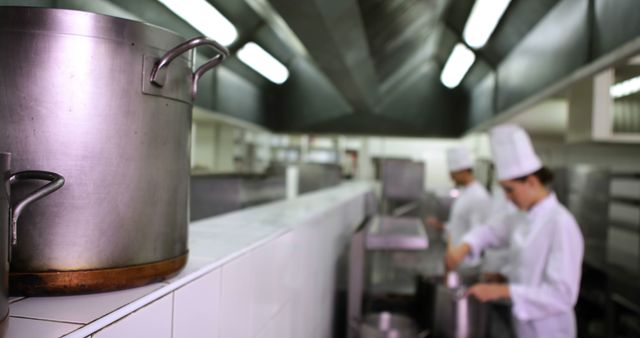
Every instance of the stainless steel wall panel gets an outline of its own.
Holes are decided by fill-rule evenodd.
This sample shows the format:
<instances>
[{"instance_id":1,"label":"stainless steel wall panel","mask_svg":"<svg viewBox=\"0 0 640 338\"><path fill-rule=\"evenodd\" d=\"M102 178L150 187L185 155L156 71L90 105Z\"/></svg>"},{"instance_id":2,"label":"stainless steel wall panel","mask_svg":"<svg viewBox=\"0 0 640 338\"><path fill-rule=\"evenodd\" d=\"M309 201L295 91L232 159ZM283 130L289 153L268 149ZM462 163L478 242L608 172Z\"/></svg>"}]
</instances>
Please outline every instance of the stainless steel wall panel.
<instances>
[{"instance_id":1,"label":"stainless steel wall panel","mask_svg":"<svg viewBox=\"0 0 640 338\"><path fill-rule=\"evenodd\" d=\"M559 170L560 175L557 177L566 183L559 182L561 187L565 183L564 193L568 195L566 203L567 208L572 212L581 228L586 241L605 242L607 231L607 227L609 223L609 217L608 213L609 205L609 170L602 167L587 165L575 165L564 170Z\"/></svg>"},{"instance_id":2,"label":"stainless steel wall panel","mask_svg":"<svg viewBox=\"0 0 640 338\"><path fill-rule=\"evenodd\" d=\"M305 1L273 0L269 3L276 9L282 18L294 31L318 65L354 108L360 111L368 111L374 106L377 95L377 81L373 61L370 54L362 19L357 1L353 0L319 0Z\"/></svg>"},{"instance_id":3,"label":"stainless steel wall panel","mask_svg":"<svg viewBox=\"0 0 640 338\"><path fill-rule=\"evenodd\" d=\"M310 125L341 116L352 114L353 110L349 104L328 79L314 64L303 58L297 58L289 64L290 76L288 80L277 89L276 96L277 101L270 111L278 115L274 118L273 128L277 130L302 130Z\"/></svg>"},{"instance_id":4,"label":"stainless steel wall panel","mask_svg":"<svg viewBox=\"0 0 640 338\"><path fill-rule=\"evenodd\" d=\"M217 112L228 115L261 125L265 125L267 120L264 105L264 93L261 88L249 81L224 67L220 67L217 71L217 82L221 85L215 86L217 99L215 105Z\"/></svg>"},{"instance_id":5,"label":"stainless steel wall panel","mask_svg":"<svg viewBox=\"0 0 640 338\"><path fill-rule=\"evenodd\" d=\"M604 55L631 40L637 39L640 34L640 1L634 0L594 0L594 14L593 45L593 56L596 57Z\"/></svg>"},{"instance_id":6,"label":"stainless steel wall panel","mask_svg":"<svg viewBox=\"0 0 640 338\"><path fill-rule=\"evenodd\" d=\"M610 227L607 234L607 249L606 258L608 263L622 268L635 273L640 272L640 232L616 227Z\"/></svg>"},{"instance_id":7,"label":"stainless steel wall panel","mask_svg":"<svg viewBox=\"0 0 640 338\"><path fill-rule=\"evenodd\" d=\"M375 115L382 115L406 124L418 129L426 136L460 136L466 128L468 98L459 90L448 90L441 83L439 79L440 73L438 67L431 67L425 71L419 70L387 97L381 104Z\"/></svg>"},{"instance_id":8,"label":"stainless steel wall panel","mask_svg":"<svg viewBox=\"0 0 640 338\"><path fill-rule=\"evenodd\" d=\"M636 205L612 201L609 204L608 212L610 221L614 223L626 226L640 230L640 207Z\"/></svg>"},{"instance_id":9,"label":"stainless steel wall panel","mask_svg":"<svg viewBox=\"0 0 640 338\"><path fill-rule=\"evenodd\" d=\"M568 198L567 208L571 211L580 227L586 240L590 241L592 240L602 242L606 236L607 227L609 222L608 215L608 205L606 201L601 201L594 199L585 198L585 195L575 193L571 193Z\"/></svg>"},{"instance_id":10,"label":"stainless steel wall panel","mask_svg":"<svg viewBox=\"0 0 640 338\"><path fill-rule=\"evenodd\" d=\"M205 176L191 176L190 201L190 219L193 221L236 210L241 208L241 182L237 179L231 179L223 180Z\"/></svg>"},{"instance_id":11,"label":"stainless steel wall panel","mask_svg":"<svg viewBox=\"0 0 640 338\"><path fill-rule=\"evenodd\" d=\"M608 196L610 176L608 169L603 167L587 165L575 165L569 168L569 188L571 192L577 192L582 193L592 198L600 198L603 200L608 200Z\"/></svg>"},{"instance_id":12,"label":"stainless steel wall panel","mask_svg":"<svg viewBox=\"0 0 640 338\"><path fill-rule=\"evenodd\" d=\"M335 164L305 163L299 166L299 181L298 186L300 194L333 186L334 186L340 183L342 179L341 166Z\"/></svg>"},{"instance_id":13,"label":"stainless steel wall panel","mask_svg":"<svg viewBox=\"0 0 640 338\"><path fill-rule=\"evenodd\" d=\"M640 199L640 179L636 178L612 177L610 184L609 192L611 196L622 198L627 198Z\"/></svg>"},{"instance_id":14,"label":"stainless steel wall panel","mask_svg":"<svg viewBox=\"0 0 640 338\"><path fill-rule=\"evenodd\" d=\"M473 89L470 94L469 113L469 119L467 128L471 128L490 119L496 112L495 102L496 84L496 74L493 71L484 77Z\"/></svg>"},{"instance_id":15,"label":"stainless steel wall panel","mask_svg":"<svg viewBox=\"0 0 640 338\"><path fill-rule=\"evenodd\" d=\"M564 205L568 207L569 199L569 187L568 185L569 181L568 176L569 170L565 167L553 167L549 169L551 169L554 175L554 179L552 183L551 187L556 194L559 201Z\"/></svg>"},{"instance_id":16,"label":"stainless steel wall panel","mask_svg":"<svg viewBox=\"0 0 640 338\"><path fill-rule=\"evenodd\" d=\"M538 92L586 64L588 60L589 42L589 1L563 0L551 9L547 15L535 26L511 52L498 67L498 87L497 106L499 111L503 111Z\"/></svg>"},{"instance_id":17,"label":"stainless steel wall panel","mask_svg":"<svg viewBox=\"0 0 640 338\"><path fill-rule=\"evenodd\" d=\"M196 220L205 218L248 207L285 198L285 185L284 176L280 175L276 176L238 175L193 175L191 179L190 204L190 216L191 220Z\"/></svg>"},{"instance_id":18,"label":"stainless steel wall panel","mask_svg":"<svg viewBox=\"0 0 640 338\"><path fill-rule=\"evenodd\" d=\"M523 38L548 12L552 8L560 1L558 0L542 0L528 1L512 1L489 40L486 46L481 49L481 54L486 60L495 65L502 61Z\"/></svg>"}]
</instances>

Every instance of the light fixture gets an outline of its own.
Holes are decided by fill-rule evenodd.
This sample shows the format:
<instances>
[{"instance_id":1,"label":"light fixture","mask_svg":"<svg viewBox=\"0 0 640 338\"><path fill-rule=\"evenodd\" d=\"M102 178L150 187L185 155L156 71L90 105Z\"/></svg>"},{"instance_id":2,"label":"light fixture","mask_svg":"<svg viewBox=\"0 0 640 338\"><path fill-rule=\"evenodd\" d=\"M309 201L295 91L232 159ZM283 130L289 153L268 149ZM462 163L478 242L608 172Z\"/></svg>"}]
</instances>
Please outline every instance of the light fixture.
<instances>
[{"instance_id":1,"label":"light fixture","mask_svg":"<svg viewBox=\"0 0 640 338\"><path fill-rule=\"evenodd\" d=\"M449 88L454 88L459 85L462 80L475 60L475 54L462 43L458 43L453 49L442 71L440 79L445 86Z\"/></svg>"},{"instance_id":2,"label":"light fixture","mask_svg":"<svg viewBox=\"0 0 640 338\"><path fill-rule=\"evenodd\" d=\"M249 42L237 51L237 56L241 61L269 80L277 84L280 84L286 81L289 75L288 69L281 63L257 44L253 42Z\"/></svg>"},{"instance_id":3,"label":"light fixture","mask_svg":"<svg viewBox=\"0 0 640 338\"><path fill-rule=\"evenodd\" d=\"M618 98L630 95L636 93L640 92L640 76L638 76L613 85L610 88L610 95L614 98Z\"/></svg>"},{"instance_id":4,"label":"light fixture","mask_svg":"<svg viewBox=\"0 0 640 338\"><path fill-rule=\"evenodd\" d=\"M237 38L238 34L234 25L219 12L209 3L205 0L157 0L197 30L206 36L217 41L223 45L228 46Z\"/></svg>"},{"instance_id":5,"label":"light fixture","mask_svg":"<svg viewBox=\"0 0 640 338\"><path fill-rule=\"evenodd\" d=\"M464 27L463 34L464 41L471 47L475 49L483 47L486 43L496 27L500 19L508 7L511 0L476 0Z\"/></svg>"}]
</instances>

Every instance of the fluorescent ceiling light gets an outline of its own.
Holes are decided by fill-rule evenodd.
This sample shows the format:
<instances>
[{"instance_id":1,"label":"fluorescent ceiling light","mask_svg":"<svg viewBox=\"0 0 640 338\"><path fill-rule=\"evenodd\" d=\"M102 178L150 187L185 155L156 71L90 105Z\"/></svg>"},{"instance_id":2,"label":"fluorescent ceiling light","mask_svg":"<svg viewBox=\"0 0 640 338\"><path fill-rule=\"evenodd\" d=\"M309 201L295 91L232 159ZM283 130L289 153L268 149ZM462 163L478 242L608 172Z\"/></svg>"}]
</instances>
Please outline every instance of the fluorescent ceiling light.
<instances>
[{"instance_id":1,"label":"fluorescent ceiling light","mask_svg":"<svg viewBox=\"0 0 640 338\"><path fill-rule=\"evenodd\" d=\"M488 40L508 6L511 0L476 0L465 25L463 36L465 42L471 47L475 49L483 47Z\"/></svg>"},{"instance_id":2,"label":"fluorescent ceiling light","mask_svg":"<svg viewBox=\"0 0 640 338\"><path fill-rule=\"evenodd\" d=\"M462 80L475 60L475 55L471 50L461 43L457 43L445 64L440 77L442 83L449 88L456 88Z\"/></svg>"},{"instance_id":3,"label":"fluorescent ceiling light","mask_svg":"<svg viewBox=\"0 0 640 338\"><path fill-rule=\"evenodd\" d=\"M206 36L217 41L223 45L228 46L237 38L238 34L233 24L228 20L209 3L205 0L157 0L197 30Z\"/></svg>"},{"instance_id":4,"label":"fluorescent ceiling light","mask_svg":"<svg viewBox=\"0 0 640 338\"><path fill-rule=\"evenodd\" d=\"M253 69L271 81L277 84L280 84L286 81L289 75L288 69L281 63L258 45L252 42L247 42L242 48L238 50L237 55L240 60Z\"/></svg>"},{"instance_id":5,"label":"fluorescent ceiling light","mask_svg":"<svg viewBox=\"0 0 640 338\"><path fill-rule=\"evenodd\" d=\"M630 95L635 93L640 92L640 76L639 76L624 81L616 84L610 87L610 95L614 98L618 98Z\"/></svg>"}]
</instances>

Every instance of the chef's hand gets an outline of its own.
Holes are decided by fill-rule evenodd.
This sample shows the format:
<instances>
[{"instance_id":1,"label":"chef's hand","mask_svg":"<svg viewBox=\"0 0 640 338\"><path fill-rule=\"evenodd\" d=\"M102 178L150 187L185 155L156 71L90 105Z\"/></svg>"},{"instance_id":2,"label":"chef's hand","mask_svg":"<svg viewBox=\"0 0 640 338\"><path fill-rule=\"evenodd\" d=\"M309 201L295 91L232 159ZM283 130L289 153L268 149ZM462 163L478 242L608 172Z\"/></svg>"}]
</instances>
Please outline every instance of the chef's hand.
<instances>
[{"instance_id":1,"label":"chef's hand","mask_svg":"<svg viewBox=\"0 0 640 338\"><path fill-rule=\"evenodd\" d=\"M454 247L450 247L447 251L445 255L445 266L447 271L450 271L456 268L464 259L468 255L471 250L471 248L467 243L463 243L458 246Z\"/></svg>"},{"instance_id":2,"label":"chef's hand","mask_svg":"<svg viewBox=\"0 0 640 338\"><path fill-rule=\"evenodd\" d=\"M441 230L444 228L444 224L437 218L432 216L428 216L426 220L425 224L436 229Z\"/></svg>"},{"instance_id":3,"label":"chef's hand","mask_svg":"<svg viewBox=\"0 0 640 338\"><path fill-rule=\"evenodd\" d=\"M480 281L486 283L505 283L507 282L507 278L503 275L499 273L495 273L487 272L481 275Z\"/></svg>"},{"instance_id":4,"label":"chef's hand","mask_svg":"<svg viewBox=\"0 0 640 338\"><path fill-rule=\"evenodd\" d=\"M491 301L501 299L510 299L510 294L508 284L489 284L482 283L474 285L474 286L467 290L467 295L471 295L475 297L482 302Z\"/></svg>"}]
</instances>

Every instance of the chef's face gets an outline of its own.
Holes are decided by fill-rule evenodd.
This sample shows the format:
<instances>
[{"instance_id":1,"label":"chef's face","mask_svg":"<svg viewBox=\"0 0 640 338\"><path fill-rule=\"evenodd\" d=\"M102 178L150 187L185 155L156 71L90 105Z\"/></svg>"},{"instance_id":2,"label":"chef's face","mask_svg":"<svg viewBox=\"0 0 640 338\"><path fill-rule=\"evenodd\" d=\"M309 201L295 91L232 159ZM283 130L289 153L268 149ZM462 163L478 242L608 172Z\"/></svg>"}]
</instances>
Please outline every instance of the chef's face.
<instances>
[{"instance_id":1,"label":"chef's face","mask_svg":"<svg viewBox=\"0 0 640 338\"><path fill-rule=\"evenodd\" d=\"M466 176L467 170L461 170L463 171L450 172L450 176L451 178L454 182L456 186L460 186L464 185Z\"/></svg>"},{"instance_id":2,"label":"chef's face","mask_svg":"<svg viewBox=\"0 0 640 338\"><path fill-rule=\"evenodd\" d=\"M516 205L519 209L524 210L528 210L534 203L534 186L532 180L532 176L528 176L525 180L505 180L499 182L504 190L505 194L510 201Z\"/></svg>"}]
</instances>

